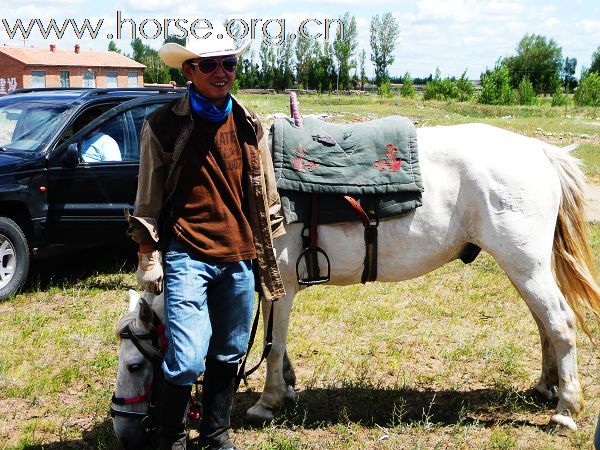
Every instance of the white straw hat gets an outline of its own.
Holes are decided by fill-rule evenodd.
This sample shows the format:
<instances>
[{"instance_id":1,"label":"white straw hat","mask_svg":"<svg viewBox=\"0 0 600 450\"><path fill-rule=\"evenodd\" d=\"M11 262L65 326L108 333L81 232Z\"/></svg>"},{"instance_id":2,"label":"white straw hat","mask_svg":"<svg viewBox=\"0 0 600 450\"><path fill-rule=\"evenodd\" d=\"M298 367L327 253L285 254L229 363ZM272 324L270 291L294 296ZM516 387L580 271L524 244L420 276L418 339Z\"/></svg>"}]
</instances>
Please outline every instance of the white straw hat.
<instances>
[{"instance_id":1,"label":"white straw hat","mask_svg":"<svg viewBox=\"0 0 600 450\"><path fill-rule=\"evenodd\" d=\"M215 27L211 30L203 30L201 34L206 34L210 32L210 36L203 39L190 38L184 47L176 43L167 43L162 46L158 53L161 59L169 66L173 68L181 68L183 63L187 60L208 57L213 57L233 55L237 56L243 52L251 44L251 40L244 44L240 48L236 48L235 42L233 38L229 36L224 27Z\"/></svg>"}]
</instances>

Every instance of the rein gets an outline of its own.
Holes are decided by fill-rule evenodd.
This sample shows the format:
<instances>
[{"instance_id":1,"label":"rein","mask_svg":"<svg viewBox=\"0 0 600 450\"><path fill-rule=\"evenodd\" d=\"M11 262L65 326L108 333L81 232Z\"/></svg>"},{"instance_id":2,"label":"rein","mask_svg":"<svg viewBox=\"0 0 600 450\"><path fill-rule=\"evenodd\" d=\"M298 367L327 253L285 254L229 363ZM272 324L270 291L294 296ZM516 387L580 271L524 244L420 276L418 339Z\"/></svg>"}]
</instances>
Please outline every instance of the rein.
<instances>
[{"instance_id":1,"label":"rein","mask_svg":"<svg viewBox=\"0 0 600 450\"><path fill-rule=\"evenodd\" d=\"M111 417L119 416L141 420L146 420L152 416L155 408L155 402L157 394L157 384L153 380L159 380L162 373L161 364L163 357L160 344L161 340L157 330L163 326L154 312L153 315L153 322L154 328L148 333L135 334L128 323L119 334L120 339L129 339L145 358L152 363L153 371L153 378L145 389L143 393L137 396L131 397L117 397L113 394L111 401L110 411ZM125 405L145 402L149 401L148 412L127 411L121 410L114 407L116 405Z\"/></svg>"},{"instance_id":2,"label":"rein","mask_svg":"<svg viewBox=\"0 0 600 450\"><path fill-rule=\"evenodd\" d=\"M154 327L150 332L137 334L131 329L130 324L126 325L119 334L119 338L131 340L134 345L147 360L151 362L153 369L153 378L141 394L133 397L117 397L113 394L111 401L110 411L111 417L119 416L150 422L148 429L152 427L152 418L154 414L156 397L158 392L158 384L153 380L160 380L162 376L161 364L163 359L163 353L162 349L166 349L166 342L163 334L164 326L159 320L157 315L153 312L153 323ZM247 377L254 373L268 356L272 347L273 337L273 309L275 305L271 304L268 315L265 344L260 361L249 370L245 370L247 359L254 342L258 326L261 308L260 301L253 323L245 356L236 377L236 392L242 379L247 386ZM115 404L120 406L140 403L149 401L148 412L126 411L115 408ZM199 412L190 405L190 412L194 418L199 419ZM196 398L198 393L196 383Z\"/></svg>"}]
</instances>

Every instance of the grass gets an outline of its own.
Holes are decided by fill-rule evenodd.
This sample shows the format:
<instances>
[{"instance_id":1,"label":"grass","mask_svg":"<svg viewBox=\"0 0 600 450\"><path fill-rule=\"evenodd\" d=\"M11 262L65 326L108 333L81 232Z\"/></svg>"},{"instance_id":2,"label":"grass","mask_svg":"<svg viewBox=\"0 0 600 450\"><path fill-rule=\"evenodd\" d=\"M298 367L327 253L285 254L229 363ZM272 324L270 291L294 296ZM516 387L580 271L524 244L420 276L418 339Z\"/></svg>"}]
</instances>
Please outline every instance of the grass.
<instances>
[{"instance_id":1,"label":"grass","mask_svg":"<svg viewBox=\"0 0 600 450\"><path fill-rule=\"evenodd\" d=\"M458 261L422 277L402 283L374 283L344 287L320 286L305 290L296 299L291 319L288 348L298 376L299 402L280 412L275 421L261 428L250 428L243 420L244 411L258 400L264 377L264 367L237 393L233 416L233 439L244 448L265 450L346 449L522 449L589 449L600 404L600 359L597 352L580 332L578 336L578 361L588 407L578 420L580 431L564 438L544 431L554 407L537 401L526 391L538 378L541 359L537 329L524 303L490 256L483 254L467 267ZM108 408L115 381L118 349L113 332L117 320L127 309L127 289L136 288L133 274L135 257L131 249L94 250L37 262L24 291L0 305L0 448L115 448ZM554 109L546 105L535 107L488 107L484 105L428 102L398 99L381 102L376 98L300 97L302 112L332 114L337 121L402 113L419 122L417 126L484 121L561 145L576 141L582 143L575 154L582 159L588 178L600 180L598 109ZM243 101L265 118L273 112L287 112L288 100L285 96L242 97ZM596 258L600 262L600 225L590 225L590 238ZM598 324L590 323L598 336Z\"/></svg>"}]
</instances>

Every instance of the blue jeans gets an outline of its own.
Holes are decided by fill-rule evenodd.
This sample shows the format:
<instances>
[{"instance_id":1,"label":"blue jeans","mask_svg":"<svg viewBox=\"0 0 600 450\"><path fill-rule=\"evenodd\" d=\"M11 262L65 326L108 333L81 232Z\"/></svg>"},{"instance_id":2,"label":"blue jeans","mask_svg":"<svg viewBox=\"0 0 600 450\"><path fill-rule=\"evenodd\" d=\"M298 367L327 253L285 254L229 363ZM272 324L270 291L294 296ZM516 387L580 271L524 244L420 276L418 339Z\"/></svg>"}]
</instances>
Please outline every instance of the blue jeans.
<instances>
[{"instance_id":1,"label":"blue jeans","mask_svg":"<svg viewBox=\"0 0 600 450\"><path fill-rule=\"evenodd\" d=\"M252 320L254 300L254 278L251 260L229 263L203 261L193 254L188 252L182 244L172 239L164 253L165 293L165 333L167 341L167 351L162 366L165 378L172 383L178 385L191 385L205 371L205 357L228 363L239 363L246 352Z\"/></svg>"}]
</instances>

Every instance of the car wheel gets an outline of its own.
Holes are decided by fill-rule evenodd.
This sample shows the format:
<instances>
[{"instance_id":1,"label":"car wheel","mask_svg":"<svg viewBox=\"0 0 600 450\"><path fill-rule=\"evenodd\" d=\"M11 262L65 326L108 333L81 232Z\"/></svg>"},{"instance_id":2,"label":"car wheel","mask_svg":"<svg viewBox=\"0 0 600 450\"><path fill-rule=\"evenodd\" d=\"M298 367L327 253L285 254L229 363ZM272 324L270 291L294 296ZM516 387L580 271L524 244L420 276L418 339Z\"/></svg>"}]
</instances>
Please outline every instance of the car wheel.
<instances>
[{"instance_id":1,"label":"car wheel","mask_svg":"<svg viewBox=\"0 0 600 450\"><path fill-rule=\"evenodd\" d=\"M0 217L0 300L4 300L14 294L22 287L26 280L29 268L30 258L30 253L28 243L25 235L19 226L11 219L4 217Z\"/></svg>"}]
</instances>

